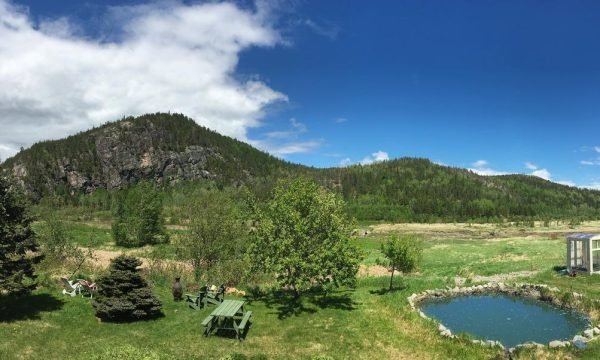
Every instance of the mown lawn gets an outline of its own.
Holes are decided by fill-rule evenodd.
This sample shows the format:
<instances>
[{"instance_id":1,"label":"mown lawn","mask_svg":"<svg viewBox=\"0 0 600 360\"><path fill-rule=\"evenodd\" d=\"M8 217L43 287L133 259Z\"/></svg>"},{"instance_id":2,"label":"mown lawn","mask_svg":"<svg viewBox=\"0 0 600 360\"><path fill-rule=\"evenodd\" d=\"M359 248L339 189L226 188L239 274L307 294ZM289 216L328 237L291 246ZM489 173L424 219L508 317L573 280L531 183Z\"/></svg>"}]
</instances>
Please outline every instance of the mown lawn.
<instances>
[{"instance_id":1,"label":"mown lawn","mask_svg":"<svg viewBox=\"0 0 600 360\"><path fill-rule=\"evenodd\" d=\"M213 308L196 311L186 308L185 304L172 302L168 287L161 280L155 288L164 305L164 317L156 320L133 323L113 324L98 322L88 299L64 297L58 288L39 289L32 296L17 300L0 299L0 359L56 359L75 358L96 359L128 358L167 359L197 359L218 358L235 354L257 359L311 359L322 354L337 359L490 359L503 355L499 350L483 348L472 344L466 339L447 340L437 334L437 326L420 318L407 307L406 296L427 289L454 285L455 276L465 277L511 273L517 271L538 271L533 277L513 280L545 283L600 299L600 276L564 277L552 268L563 263L563 241L537 237L529 238L474 240L426 240L423 264L418 272L397 280L395 292L384 291L390 278L360 278L355 289L338 289L327 294L305 294L298 302L288 296L269 293L265 295L248 295L244 298L253 312L253 324L244 342L238 342L229 333L207 338L201 335L200 322ZM585 350L542 350L520 354L518 358L562 359L571 358L597 359L600 352L600 341L595 341ZM354 240L365 252L365 264L374 264L381 255L378 250L382 237L373 236ZM89 232L111 231L81 224L78 239L88 238ZM168 254L169 245L162 250ZM99 248L110 241L103 241Z\"/></svg>"}]
</instances>

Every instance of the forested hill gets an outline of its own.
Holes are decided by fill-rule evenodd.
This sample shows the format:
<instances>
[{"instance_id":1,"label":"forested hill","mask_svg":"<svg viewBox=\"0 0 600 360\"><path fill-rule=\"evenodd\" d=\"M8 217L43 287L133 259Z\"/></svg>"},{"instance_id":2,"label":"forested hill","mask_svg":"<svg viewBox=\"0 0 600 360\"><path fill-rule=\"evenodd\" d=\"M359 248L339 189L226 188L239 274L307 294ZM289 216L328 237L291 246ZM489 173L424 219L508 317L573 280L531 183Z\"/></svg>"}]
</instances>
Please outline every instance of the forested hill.
<instances>
[{"instance_id":1,"label":"forested hill","mask_svg":"<svg viewBox=\"0 0 600 360\"><path fill-rule=\"evenodd\" d=\"M425 159L404 158L365 166L359 165L341 168L317 169L282 161L247 144L219 134L196 124L193 120L178 114L152 114L134 118L128 118L60 140L41 142L5 161L3 167L12 171L36 199L51 193L76 197L96 190L121 188L145 179L164 184L188 183L200 180L209 180L221 185L245 185L257 192L265 192L279 177L304 175L315 178L324 185L342 194L347 202L349 214L363 220L408 221L451 221L509 219L580 218L600 218L600 192L564 186L531 176L513 175L487 177L475 174L467 170L437 165Z\"/></svg>"},{"instance_id":2,"label":"forested hill","mask_svg":"<svg viewBox=\"0 0 600 360\"><path fill-rule=\"evenodd\" d=\"M404 158L365 166L358 165L345 168L339 168L320 170L318 177L324 183L328 183L338 189L347 201L350 213L363 220L410 221L426 222L441 221L463 221L468 220L491 221L503 219L523 220L528 219L583 219L600 218L600 192L561 185L537 177L522 175L480 176L468 170L437 165L426 159Z\"/></svg>"},{"instance_id":3,"label":"forested hill","mask_svg":"<svg viewBox=\"0 0 600 360\"><path fill-rule=\"evenodd\" d=\"M283 176L288 172L301 172L305 167L286 162L258 150L247 144L219 134L199 125L183 115L159 113L144 115L136 118L130 117L59 140L40 142L6 160L3 165L22 180L27 190L37 198L52 193L67 194L75 192L88 193L98 189L115 189L143 180L167 183L174 183L184 180L198 180L203 179L226 184L248 183L254 179L276 176Z\"/></svg>"}]
</instances>

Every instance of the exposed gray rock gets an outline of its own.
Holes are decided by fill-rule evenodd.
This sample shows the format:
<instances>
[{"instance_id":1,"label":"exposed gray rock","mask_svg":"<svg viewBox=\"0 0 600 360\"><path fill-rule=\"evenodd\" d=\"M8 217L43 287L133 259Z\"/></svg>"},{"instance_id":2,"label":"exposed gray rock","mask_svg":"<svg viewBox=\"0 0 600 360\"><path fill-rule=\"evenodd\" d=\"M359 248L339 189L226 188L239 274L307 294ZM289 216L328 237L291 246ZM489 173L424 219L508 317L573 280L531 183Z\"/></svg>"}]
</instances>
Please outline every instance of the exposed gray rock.
<instances>
[{"instance_id":1,"label":"exposed gray rock","mask_svg":"<svg viewBox=\"0 0 600 360\"><path fill-rule=\"evenodd\" d=\"M567 342L559 340L554 340L549 343L549 347L552 348L563 348L567 346L568 346L569 342Z\"/></svg>"},{"instance_id":2,"label":"exposed gray rock","mask_svg":"<svg viewBox=\"0 0 600 360\"><path fill-rule=\"evenodd\" d=\"M591 339L594 337L594 330L592 329L588 329L583 332L583 333L586 338Z\"/></svg>"},{"instance_id":3,"label":"exposed gray rock","mask_svg":"<svg viewBox=\"0 0 600 360\"><path fill-rule=\"evenodd\" d=\"M587 339L582 336L578 335L573 338L572 343L576 348L581 349L585 348L587 345Z\"/></svg>"}]
</instances>

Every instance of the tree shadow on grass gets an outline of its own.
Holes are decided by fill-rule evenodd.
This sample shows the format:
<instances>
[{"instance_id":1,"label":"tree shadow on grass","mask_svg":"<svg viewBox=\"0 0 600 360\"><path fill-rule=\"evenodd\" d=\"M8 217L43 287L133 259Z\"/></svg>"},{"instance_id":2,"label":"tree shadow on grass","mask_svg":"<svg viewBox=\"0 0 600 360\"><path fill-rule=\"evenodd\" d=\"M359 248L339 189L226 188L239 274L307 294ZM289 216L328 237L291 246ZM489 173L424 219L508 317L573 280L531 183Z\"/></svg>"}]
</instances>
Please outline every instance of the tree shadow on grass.
<instances>
[{"instance_id":1,"label":"tree shadow on grass","mask_svg":"<svg viewBox=\"0 0 600 360\"><path fill-rule=\"evenodd\" d=\"M316 291L311 291L304 293L298 298L294 297L290 292L280 290L268 292L263 292L256 290L250 292L246 297L249 306L254 302L263 302L267 308L275 310L280 320L293 316L299 316L304 313L310 314L314 314L320 309L332 309L348 311L355 310L359 304L352 299L352 290L330 292Z\"/></svg>"},{"instance_id":2,"label":"tree shadow on grass","mask_svg":"<svg viewBox=\"0 0 600 360\"><path fill-rule=\"evenodd\" d=\"M402 291L408 288L408 284L407 284L403 281L398 284L397 284L390 289L389 287L385 287L377 290L370 290L369 293L373 295L385 295L389 293L393 293L397 292Z\"/></svg>"},{"instance_id":3,"label":"tree shadow on grass","mask_svg":"<svg viewBox=\"0 0 600 360\"><path fill-rule=\"evenodd\" d=\"M0 322L11 322L23 320L40 320L42 312L47 312L56 311L62 309L64 302L49 294L36 294L34 295L28 295L17 297L10 296L0 297Z\"/></svg>"}]
</instances>

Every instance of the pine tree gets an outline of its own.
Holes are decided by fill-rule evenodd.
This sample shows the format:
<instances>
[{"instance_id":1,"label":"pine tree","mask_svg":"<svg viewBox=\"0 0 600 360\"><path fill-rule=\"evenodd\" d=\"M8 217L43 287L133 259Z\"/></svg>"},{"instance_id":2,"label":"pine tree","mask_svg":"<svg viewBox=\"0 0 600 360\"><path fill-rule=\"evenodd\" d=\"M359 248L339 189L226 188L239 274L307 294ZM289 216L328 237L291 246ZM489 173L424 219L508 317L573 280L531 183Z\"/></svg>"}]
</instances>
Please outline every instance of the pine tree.
<instances>
[{"instance_id":1,"label":"pine tree","mask_svg":"<svg viewBox=\"0 0 600 360\"><path fill-rule=\"evenodd\" d=\"M38 245L35 238L35 234L30 227L31 220L27 213L23 193L0 170L0 295L4 293L16 295L28 294L36 287L33 264L40 262L43 256L38 255Z\"/></svg>"},{"instance_id":2,"label":"pine tree","mask_svg":"<svg viewBox=\"0 0 600 360\"><path fill-rule=\"evenodd\" d=\"M98 295L93 303L97 317L103 320L116 322L123 321L132 321L153 318L160 316L162 305L140 273L137 267L142 264L141 260L130 256L122 255L112 260L110 273L97 280L98 290Z\"/></svg>"}]
</instances>

